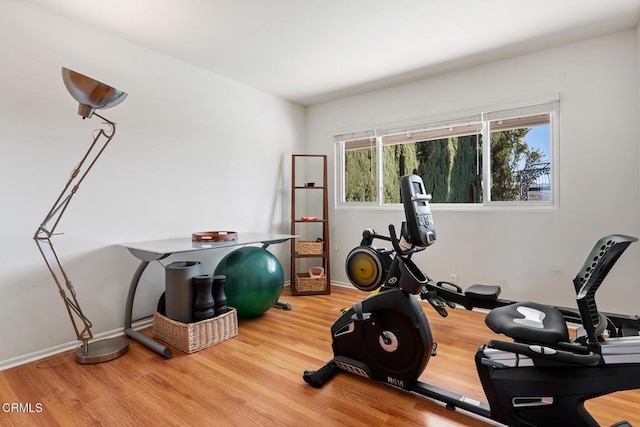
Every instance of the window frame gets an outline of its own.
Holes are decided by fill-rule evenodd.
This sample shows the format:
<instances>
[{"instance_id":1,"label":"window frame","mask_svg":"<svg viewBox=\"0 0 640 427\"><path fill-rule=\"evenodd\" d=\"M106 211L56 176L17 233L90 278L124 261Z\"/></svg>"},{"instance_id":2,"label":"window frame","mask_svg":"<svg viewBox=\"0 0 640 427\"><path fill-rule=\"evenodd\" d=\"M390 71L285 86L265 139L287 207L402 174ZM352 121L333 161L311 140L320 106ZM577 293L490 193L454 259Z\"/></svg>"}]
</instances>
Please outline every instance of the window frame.
<instances>
[{"instance_id":1,"label":"window frame","mask_svg":"<svg viewBox=\"0 0 640 427\"><path fill-rule=\"evenodd\" d=\"M336 154L335 171L335 206L339 209L385 209L396 210L402 208L401 203L384 203L383 176L384 172L383 157L383 140L385 136L416 132L445 127L463 123L474 116L479 118L483 143L482 148L482 166L483 198L481 203L430 203L434 210L474 211L478 210L549 211L558 211L560 206L559 187L559 116L560 110L559 95L554 95L527 102L523 101L478 109L474 113L466 114L454 113L402 124L371 127L365 131L338 134L334 136ZM501 119L538 115L549 113L549 150L550 172L549 176L551 196L549 201L516 200L512 201L490 201L491 168L490 161L490 122ZM351 141L366 137L375 139L377 168L376 179L376 200L372 202L345 202L345 166L346 162L345 147ZM453 125L444 125L449 122Z\"/></svg>"}]
</instances>

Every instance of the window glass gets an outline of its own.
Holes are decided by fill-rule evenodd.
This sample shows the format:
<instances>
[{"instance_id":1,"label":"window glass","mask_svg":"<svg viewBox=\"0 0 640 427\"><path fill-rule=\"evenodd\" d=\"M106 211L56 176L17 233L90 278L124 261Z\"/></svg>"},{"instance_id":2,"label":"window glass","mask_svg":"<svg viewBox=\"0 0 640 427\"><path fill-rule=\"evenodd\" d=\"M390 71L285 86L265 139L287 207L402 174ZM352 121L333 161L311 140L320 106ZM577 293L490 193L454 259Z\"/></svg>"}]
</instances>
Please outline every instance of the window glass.
<instances>
[{"instance_id":1,"label":"window glass","mask_svg":"<svg viewBox=\"0 0 640 427\"><path fill-rule=\"evenodd\" d=\"M377 202L377 147L376 138L372 137L360 140L346 141L344 145L344 201L348 203L359 202Z\"/></svg>"},{"instance_id":2,"label":"window glass","mask_svg":"<svg viewBox=\"0 0 640 427\"><path fill-rule=\"evenodd\" d=\"M550 114L543 114L529 117L493 121L489 123L491 144L490 150L491 178L490 201L547 202L551 201L551 189L550 182L551 172L550 149Z\"/></svg>"},{"instance_id":3,"label":"window glass","mask_svg":"<svg viewBox=\"0 0 640 427\"><path fill-rule=\"evenodd\" d=\"M432 203L482 203L482 150L481 143L482 139L480 134L457 136L397 144L386 144L383 138L384 196L383 203L400 203L399 182L399 177L406 174L417 174L423 179L426 191L432 195Z\"/></svg>"}]
</instances>

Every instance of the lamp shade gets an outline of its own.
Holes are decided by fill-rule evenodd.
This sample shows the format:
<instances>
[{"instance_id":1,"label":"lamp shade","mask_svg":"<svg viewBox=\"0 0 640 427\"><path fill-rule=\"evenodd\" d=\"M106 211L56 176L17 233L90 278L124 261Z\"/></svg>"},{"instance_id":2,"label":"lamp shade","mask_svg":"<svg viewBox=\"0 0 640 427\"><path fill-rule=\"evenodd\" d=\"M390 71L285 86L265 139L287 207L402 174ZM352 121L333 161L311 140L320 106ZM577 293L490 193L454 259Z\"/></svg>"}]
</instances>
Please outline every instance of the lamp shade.
<instances>
[{"instance_id":1,"label":"lamp shade","mask_svg":"<svg viewBox=\"0 0 640 427\"><path fill-rule=\"evenodd\" d=\"M86 76L64 67L62 67L62 78L67 89L72 96L79 104L78 114L85 118L90 118L93 114L94 110L110 108L120 104L128 94L124 92Z\"/></svg>"}]
</instances>

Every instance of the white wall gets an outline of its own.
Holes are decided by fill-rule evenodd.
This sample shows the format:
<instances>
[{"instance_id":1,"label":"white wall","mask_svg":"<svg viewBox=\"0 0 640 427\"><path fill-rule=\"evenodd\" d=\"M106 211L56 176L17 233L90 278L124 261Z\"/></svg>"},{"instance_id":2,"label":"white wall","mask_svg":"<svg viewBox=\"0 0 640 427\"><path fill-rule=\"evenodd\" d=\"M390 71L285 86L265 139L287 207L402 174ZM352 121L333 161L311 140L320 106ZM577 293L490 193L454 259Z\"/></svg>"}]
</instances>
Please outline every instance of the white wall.
<instances>
[{"instance_id":1,"label":"white wall","mask_svg":"<svg viewBox=\"0 0 640 427\"><path fill-rule=\"evenodd\" d=\"M52 239L78 294L83 309L94 324L94 334L123 327L127 289L138 262L118 243L162 238L186 236L195 231L222 230L288 233L290 153L303 151L305 116L304 108L243 85L98 32L19 1L5 0L0 5L0 241L0 363L76 340L61 300L32 237L92 139L92 130L101 125L98 118L83 121L76 113L78 107L61 82L62 65L129 92L124 103L101 114L117 123L117 134L74 198L57 231L65 233ZM134 310L134 320L151 314L163 289L163 269L153 263L141 282ZM288 244L273 248L288 273ZM205 268L210 269L215 260L206 259Z\"/></svg>"},{"instance_id":2,"label":"white wall","mask_svg":"<svg viewBox=\"0 0 640 427\"><path fill-rule=\"evenodd\" d=\"M346 129L360 128L489 105L555 91L561 94L560 163L561 206L559 212L434 211L439 242L414 259L434 278L445 279L457 272L460 283L499 283L505 297L571 305L573 298L570 282L597 237L615 232L640 236L640 189L638 33L628 31L319 105L305 109L256 90L101 33L16 0L4 0L0 5L0 223L0 368L15 359L74 341L74 335L58 293L31 237L91 140L91 131L100 125L98 119L80 120L75 103L62 84L59 68L66 66L129 92L127 100L103 114L118 123L117 135L72 202L58 230L65 233L53 241L78 292L79 298L97 333L122 328L126 291L138 262L117 243L188 235L194 231L213 229L288 232L290 153L329 154L331 172L334 166L333 134ZM345 283L344 260L349 250L358 244L363 227L385 231L389 223L400 224L402 211L337 210L331 205L332 279ZM635 244L623 256L600 293L601 309L639 313L640 244ZM135 302L134 319L150 315L162 290L162 268L155 263L144 276ZM288 244L273 248L288 273ZM223 254L200 258L209 269Z\"/></svg>"},{"instance_id":3,"label":"white wall","mask_svg":"<svg viewBox=\"0 0 640 427\"><path fill-rule=\"evenodd\" d=\"M571 282L596 240L609 232L640 236L639 194L638 75L638 40L635 31L626 31L453 73L313 106L307 112L307 135L310 152L329 154L334 168L335 162L333 135L349 129L354 130L501 103L510 102L551 92L560 93L560 210L553 212L483 211L444 211L433 208L438 235L437 244L413 258L433 279L448 280L450 273L458 273L459 284L492 283L502 285L502 297L523 300L527 299L569 306L575 305L575 296ZM344 261L348 251L359 243L362 229L369 227L386 233L389 222L399 226L404 212L397 210L336 209L334 205L330 215L332 235L332 280L345 282ZM638 288L640 244L635 244L628 249L599 293L600 309L640 313L640 292Z\"/></svg>"}]
</instances>

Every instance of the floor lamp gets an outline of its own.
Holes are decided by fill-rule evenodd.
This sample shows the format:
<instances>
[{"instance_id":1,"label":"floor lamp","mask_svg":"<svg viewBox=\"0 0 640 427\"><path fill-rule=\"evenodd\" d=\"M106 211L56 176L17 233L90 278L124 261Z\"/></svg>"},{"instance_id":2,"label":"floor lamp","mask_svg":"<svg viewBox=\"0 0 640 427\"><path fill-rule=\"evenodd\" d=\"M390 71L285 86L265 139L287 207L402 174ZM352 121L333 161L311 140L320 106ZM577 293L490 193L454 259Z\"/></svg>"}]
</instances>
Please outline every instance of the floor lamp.
<instances>
[{"instance_id":1,"label":"floor lamp","mask_svg":"<svg viewBox=\"0 0 640 427\"><path fill-rule=\"evenodd\" d=\"M34 239L58 288L81 346L76 351L76 362L83 364L89 364L109 361L126 353L128 349L128 341L124 336L90 342L93 337L91 330L92 324L84 314L77 299L75 290L63 267L51 241L60 220L73 196L86 176L115 134L115 124L95 112L95 110L108 108L118 105L126 98L127 94L93 79L63 67L62 76L65 85L70 94L79 104L78 114L84 119L95 115L104 121L105 128L97 130L92 143L80 162L74 169L62 191L34 235Z\"/></svg>"}]
</instances>

